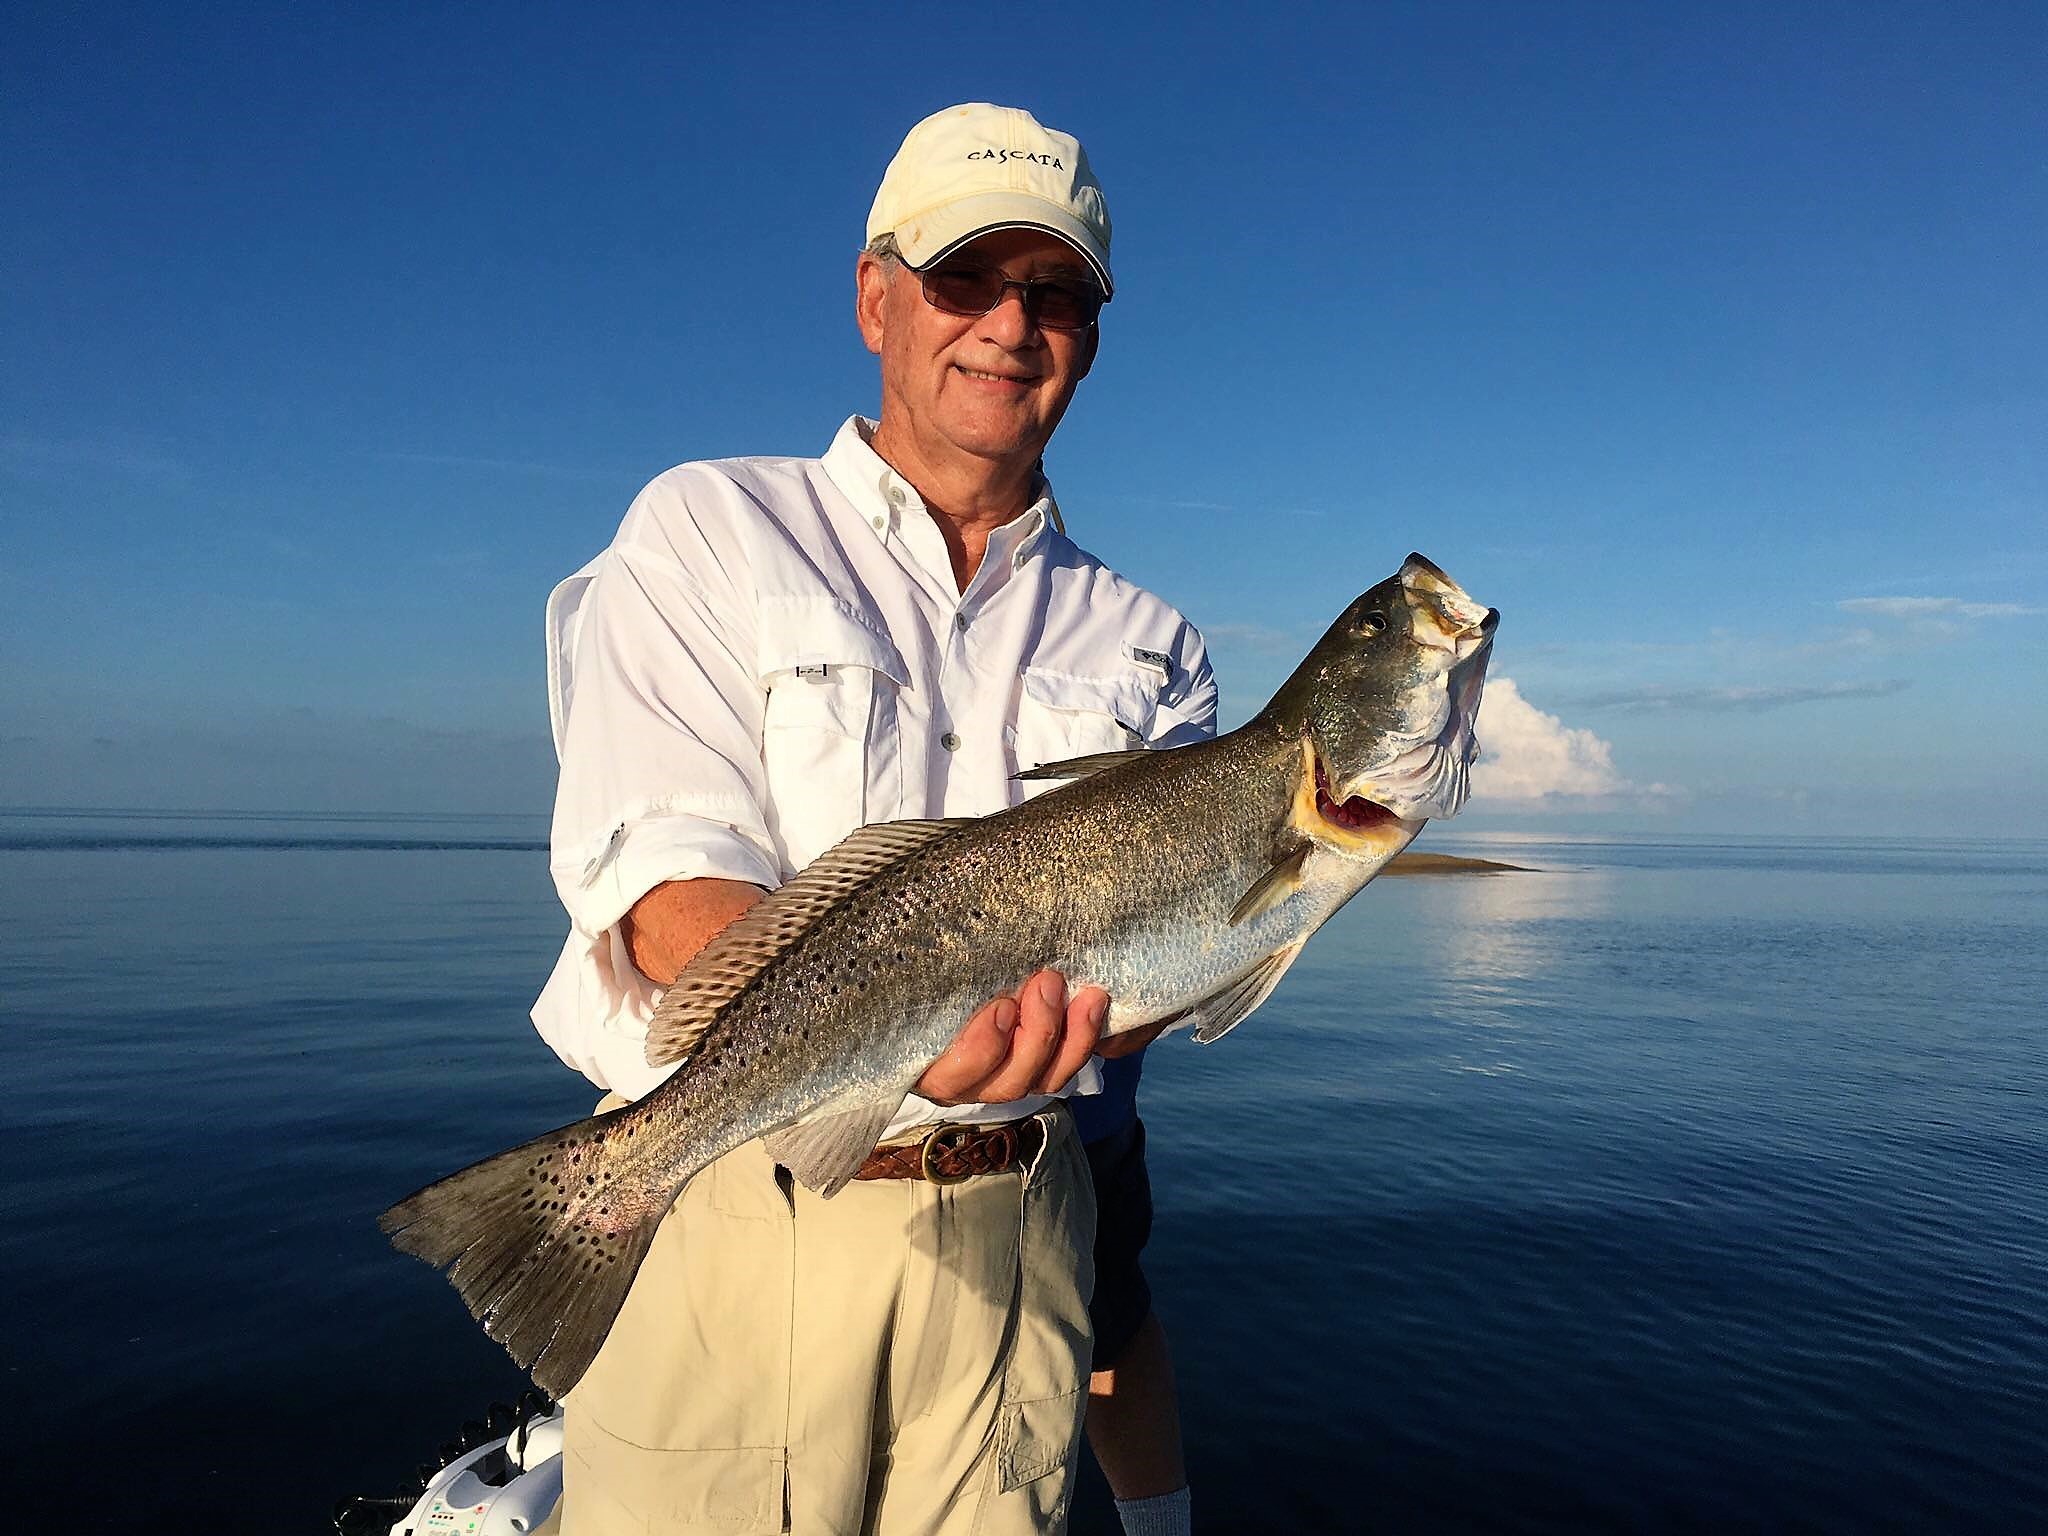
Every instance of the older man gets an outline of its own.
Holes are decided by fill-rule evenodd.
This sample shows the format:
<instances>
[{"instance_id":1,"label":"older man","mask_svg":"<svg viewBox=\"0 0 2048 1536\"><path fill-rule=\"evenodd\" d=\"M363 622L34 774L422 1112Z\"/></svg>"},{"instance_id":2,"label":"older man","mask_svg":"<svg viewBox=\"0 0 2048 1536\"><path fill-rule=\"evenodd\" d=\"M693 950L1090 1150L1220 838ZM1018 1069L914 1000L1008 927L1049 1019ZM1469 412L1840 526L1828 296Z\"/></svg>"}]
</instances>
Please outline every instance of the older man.
<instances>
[{"instance_id":1,"label":"older man","mask_svg":"<svg viewBox=\"0 0 2048 1536\"><path fill-rule=\"evenodd\" d=\"M1216 697L1201 639L1178 613L1066 539L1039 458L1097 352L1097 314L1112 292L1107 209L1078 142L1020 111L975 104L941 112L914 128L882 180L857 270L857 322L882 371L880 420L849 419L821 459L736 459L679 466L645 488L607 551L550 599L551 693L562 765L552 844L554 876L574 929L534 1016L549 1043L621 1103L658 1083L641 1050L658 992L723 925L863 822L989 813L1015 800L1019 767L1143 743L1173 744L1211 731ZM896 1115L857 1183L820 1200L750 1143L694 1178L665 1222L604 1348L569 1400L563 1528L570 1536L618 1531L1029 1531L1063 1523L1088 1383L1094 1189L1060 1094L1094 1089L1104 996L1043 972L979 1010Z\"/></svg>"}]
</instances>

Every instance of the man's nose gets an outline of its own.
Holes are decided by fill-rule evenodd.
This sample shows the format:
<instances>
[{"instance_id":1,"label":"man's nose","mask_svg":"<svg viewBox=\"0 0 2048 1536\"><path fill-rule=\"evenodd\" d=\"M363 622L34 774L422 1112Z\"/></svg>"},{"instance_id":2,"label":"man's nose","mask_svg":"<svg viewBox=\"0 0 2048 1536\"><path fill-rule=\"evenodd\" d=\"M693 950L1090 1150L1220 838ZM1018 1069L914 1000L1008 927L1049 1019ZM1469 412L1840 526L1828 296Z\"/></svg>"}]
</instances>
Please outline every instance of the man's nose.
<instances>
[{"instance_id":1,"label":"man's nose","mask_svg":"<svg viewBox=\"0 0 2048 1536\"><path fill-rule=\"evenodd\" d=\"M1039 328L1027 312L1022 289L1013 287L1005 289L1001 298L982 318L982 339L1013 350L1037 340Z\"/></svg>"}]
</instances>

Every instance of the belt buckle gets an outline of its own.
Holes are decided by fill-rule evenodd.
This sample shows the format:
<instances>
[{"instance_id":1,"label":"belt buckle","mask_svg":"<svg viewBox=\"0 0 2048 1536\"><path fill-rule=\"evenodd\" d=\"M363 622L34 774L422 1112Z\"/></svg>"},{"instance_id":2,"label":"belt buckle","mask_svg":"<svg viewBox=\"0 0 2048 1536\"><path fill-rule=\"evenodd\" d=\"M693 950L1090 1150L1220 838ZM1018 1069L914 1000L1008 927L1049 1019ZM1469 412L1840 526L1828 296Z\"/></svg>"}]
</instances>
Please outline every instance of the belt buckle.
<instances>
[{"instance_id":1,"label":"belt buckle","mask_svg":"<svg viewBox=\"0 0 2048 1536\"><path fill-rule=\"evenodd\" d=\"M932 1129L920 1142L919 1169L921 1177L934 1185L947 1186L960 1184L973 1176L972 1170L950 1175L943 1173L933 1162L935 1152L956 1148L973 1134L969 1126L941 1124Z\"/></svg>"}]
</instances>

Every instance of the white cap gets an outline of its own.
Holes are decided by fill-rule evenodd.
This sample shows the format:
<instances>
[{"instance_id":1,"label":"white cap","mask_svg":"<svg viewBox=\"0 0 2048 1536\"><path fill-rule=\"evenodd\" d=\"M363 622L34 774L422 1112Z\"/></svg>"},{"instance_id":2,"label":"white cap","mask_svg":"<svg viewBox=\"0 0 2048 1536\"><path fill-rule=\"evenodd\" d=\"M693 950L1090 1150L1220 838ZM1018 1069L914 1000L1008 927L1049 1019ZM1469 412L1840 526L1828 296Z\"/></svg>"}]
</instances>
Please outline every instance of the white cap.
<instances>
[{"instance_id":1,"label":"white cap","mask_svg":"<svg viewBox=\"0 0 2048 1536\"><path fill-rule=\"evenodd\" d=\"M885 173L868 218L867 241L892 233L906 263L920 269L971 239L996 230L1027 228L1043 230L1068 243L1090 263L1106 295L1114 291L1109 263L1110 223L1102 190L1076 137L1045 128L1025 110L971 102L938 112L913 126Z\"/></svg>"}]
</instances>

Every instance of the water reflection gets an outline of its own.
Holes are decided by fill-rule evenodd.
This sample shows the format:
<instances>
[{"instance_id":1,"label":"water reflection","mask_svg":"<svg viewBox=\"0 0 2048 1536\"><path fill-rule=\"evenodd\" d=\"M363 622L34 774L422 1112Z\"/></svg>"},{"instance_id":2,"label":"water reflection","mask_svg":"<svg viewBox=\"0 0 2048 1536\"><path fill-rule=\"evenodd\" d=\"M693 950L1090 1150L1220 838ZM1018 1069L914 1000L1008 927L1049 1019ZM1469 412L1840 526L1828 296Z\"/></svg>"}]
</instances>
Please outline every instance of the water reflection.
<instances>
[{"instance_id":1,"label":"water reflection","mask_svg":"<svg viewBox=\"0 0 2048 1536\"><path fill-rule=\"evenodd\" d=\"M1527 1050L1555 1021L1562 982L1580 963L1579 937L1620 910L1624 872L1557 859L1523 872L1489 875L1416 877L1422 921L1417 923L1416 1008L1441 1025L1436 1037L1444 1044L1437 1064L1446 1071L1492 1075L1514 1073L1526 1066Z\"/></svg>"}]
</instances>

